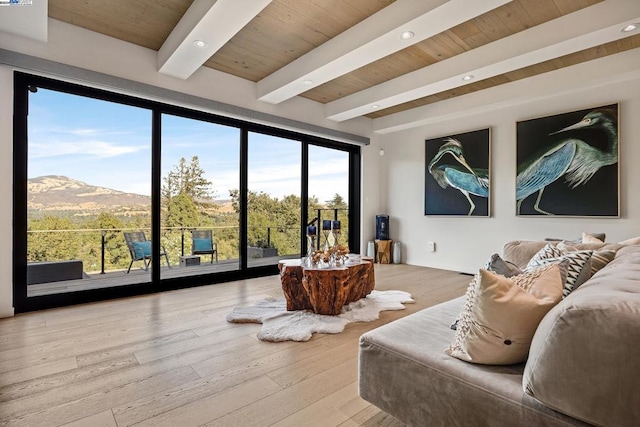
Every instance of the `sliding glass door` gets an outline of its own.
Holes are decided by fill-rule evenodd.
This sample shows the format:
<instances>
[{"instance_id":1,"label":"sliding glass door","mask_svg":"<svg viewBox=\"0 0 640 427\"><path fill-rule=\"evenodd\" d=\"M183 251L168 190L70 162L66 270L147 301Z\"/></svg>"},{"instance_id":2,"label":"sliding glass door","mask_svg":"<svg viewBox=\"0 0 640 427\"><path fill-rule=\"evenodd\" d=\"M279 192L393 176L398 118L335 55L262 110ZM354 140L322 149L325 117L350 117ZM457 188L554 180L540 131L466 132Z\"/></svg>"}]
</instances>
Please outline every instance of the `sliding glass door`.
<instances>
[{"instance_id":1,"label":"sliding glass door","mask_svg":"<svg viewBox=\"0 0 640 427\"><path fill-rule=\"evenodd\" d=\"M161 277L178 277L238 270L240 266L239 237L239 205L233 198L239 188L240 142L240 132L238 128L167 114L162 114L162 147L161 234L164 246L173 269L162 269Z\"/></svg>"},{"instance_id":2,"label":"sliding glass door","mask_svg":"<svg viewBox=\"0 0 640 427\"><path fill-rule=\"evenodd\" d=\"M28 93L30 112L28 123L28 152L26 198L27 230L26 235L27 295L30 297L141 283L150 281L149 259L144 258L145 243L126 241L136 235L140 241L149 236L151 228L151 112L145 109L47 89L32 87Z\"/></svg>"},{"instance_id":3,"label":"sliding glass door","mask_svg":"<svg viewBox=\"0 0 640 427\"><path fill-rule=\"evenodd\" d=\"M311 220L340 221L342 230L339 242L358 241L357 210L352 207L359 193L359 148L310 136L46 78L16 72L14 96L14 305L17 312L273 274L280 259L301 257L305 249L304 229Z\"/></svg>"},{"instance_id":4,"label":"sliding glass door","mask_svg":"<svg viewBox=\"0 0 640 427\"><path fill-rule=\"evenodd\" d=\"M254 132L248 132L248 157L247 226L247 263L248 267L277 264L279 258L300 257L301 211L301 142Z\"/></svg>"}]
</instances>

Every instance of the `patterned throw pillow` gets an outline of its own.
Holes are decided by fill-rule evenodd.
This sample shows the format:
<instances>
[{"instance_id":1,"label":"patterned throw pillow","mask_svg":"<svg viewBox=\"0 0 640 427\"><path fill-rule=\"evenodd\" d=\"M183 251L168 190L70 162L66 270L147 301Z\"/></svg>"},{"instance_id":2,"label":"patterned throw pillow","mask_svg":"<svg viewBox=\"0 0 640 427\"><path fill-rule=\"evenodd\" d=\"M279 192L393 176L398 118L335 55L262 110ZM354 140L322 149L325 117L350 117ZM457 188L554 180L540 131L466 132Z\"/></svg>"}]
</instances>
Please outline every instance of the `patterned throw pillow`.
<instances>
[{"instance_id":1,"label":"patterned throw pillow","mask_svg":"<svg viewBox=\"0 0 640 427\"><path fill-rule=\"evenodd\" d=\"M591 274L594 274L606 266L610 262L615 258L616 254L616 250L595 250L590 260L591 268Z\"/></svg>"},{"instance_id":2,"label":"patterned throw pillow","mask_svg":"<svg viewBox=\"0 0 640 427\"><path fill-rule=\"evenodd\" d=\"M591 277L591 269L590 260L594 250L589 250L569 252L563 254L560 249L554 247L554 250L559 251L562 255L547 258L535 257L531 261L527 267L526 271L541 266L568 260L567 273L567 277L563 289L563 298L569 295L575 289Z\"/></svg>"},{"instance_id":3,"label":"patterned throw pillow","mask_svg":"<svg viewBox=\"0 0 640 427\"><path fill-rule=\"evenodd\" d=\"M471 282L467 290L464 307L460 315L454 341L445 352L449 355L468 362L483 364L512 364L525 361L529 350L531 340L540 321L549 310L561 300L563 283L559 265L552 264L509 278L481 269Z\"/></svg>"},{"instance_id":4,"label":"patterned throw pillow","mask_svg":"<svg viewBox=\"0 0 640 427\"><path fill-rule=\"evenodd\" d=\"M525 270L532 268L538 267L540 265L540 261L545 259L554 258L561 256L566 253L555 245L551 244L547 244L534 255L529 262L525 268Z\"/></svg>"}]
</instances>

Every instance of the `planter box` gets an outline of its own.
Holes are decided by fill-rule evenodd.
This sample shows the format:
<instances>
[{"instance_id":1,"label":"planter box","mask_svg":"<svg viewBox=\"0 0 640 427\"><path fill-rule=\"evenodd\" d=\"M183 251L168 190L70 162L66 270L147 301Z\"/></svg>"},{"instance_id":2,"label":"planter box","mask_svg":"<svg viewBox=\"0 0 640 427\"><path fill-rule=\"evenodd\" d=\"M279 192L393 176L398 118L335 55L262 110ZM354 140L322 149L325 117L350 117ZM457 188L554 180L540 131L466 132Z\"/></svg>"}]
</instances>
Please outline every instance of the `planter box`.
<instances>
[{"instance_id":1,"label":"planter box","mask_svg":"<svg viewBox=\"0 0 640 427\"><path fill-rule=\"evenodd\" d=\"M27 284L30 285L53 282L70 280L83 279L83 264L82 260L69 260L67 261L37 262L29 263L27 265Z\"/></svg>"},{"instance_id":2,"label":"planter box","mask_svg":"<svg viewBox=\"0 0 640 427\"><path fill-rule=\"evenodd\" d=\"M248 259L264 258L269 257L275 257L278 255L277 248L269 248L253 247L249 246L247 249L247 253Z\"/></svg>"}]
</instances>

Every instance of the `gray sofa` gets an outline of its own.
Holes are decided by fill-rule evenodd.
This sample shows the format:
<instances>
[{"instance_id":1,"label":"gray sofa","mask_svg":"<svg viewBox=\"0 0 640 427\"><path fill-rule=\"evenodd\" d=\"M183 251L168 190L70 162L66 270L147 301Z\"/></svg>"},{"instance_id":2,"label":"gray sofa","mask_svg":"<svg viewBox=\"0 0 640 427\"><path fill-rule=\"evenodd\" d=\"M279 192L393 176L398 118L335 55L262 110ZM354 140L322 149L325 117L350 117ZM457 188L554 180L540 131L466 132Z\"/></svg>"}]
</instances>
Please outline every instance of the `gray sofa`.
<instances>
[{"instance_id":1,"label":"gray sofa","mask_svg":"<svg viewBox=\"0 0 640 427\"><path fill-rule=\"evenodd\" d=\"M497 366L471 364L449 356L443 351L451 344L455 333L450 326L462 308L464 297L431 307L368 332L361 336L359 354L359 390L361 397L411 426L566 426L571 425L640 426L640 246L618 246L615 259L553 308L543 319L535 333L527 362L515 365ZM504 247L503 257L521 266L547 242L511 242Z\"/></svg>"}]
</instances>

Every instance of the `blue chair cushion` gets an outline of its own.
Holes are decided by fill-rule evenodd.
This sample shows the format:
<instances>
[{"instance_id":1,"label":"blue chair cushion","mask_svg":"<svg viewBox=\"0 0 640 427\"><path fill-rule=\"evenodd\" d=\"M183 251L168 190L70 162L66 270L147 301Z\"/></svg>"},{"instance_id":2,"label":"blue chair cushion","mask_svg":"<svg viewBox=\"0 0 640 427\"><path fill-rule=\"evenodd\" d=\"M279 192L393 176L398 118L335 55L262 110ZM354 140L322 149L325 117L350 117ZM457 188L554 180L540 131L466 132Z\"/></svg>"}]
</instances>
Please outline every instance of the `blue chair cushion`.
<instances>
[{"instance_id":1,"label":"blue chair cushion","mask_svg":"<svg viewBox=\"0 0 640 427\"><path fill-rule=\"evenodd\" d=\"M143 257L150 257L152 252L151 245L151 241L146 241L142 242L133 242L132 245L137 258L140 259Z\"/></svg>"},{"instance_id":2,"label":"blue chair cushion","mask_svg":"<svg viewBox=\"0 0 640 427\"><path fill-rule=\"evenodd\" d=\"M210 239L193 238L193 243L194 251L211 251L212 249L212 243Z\"/></svg>"}]
</instances>

